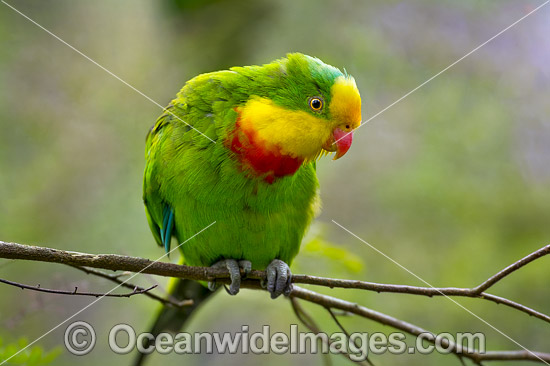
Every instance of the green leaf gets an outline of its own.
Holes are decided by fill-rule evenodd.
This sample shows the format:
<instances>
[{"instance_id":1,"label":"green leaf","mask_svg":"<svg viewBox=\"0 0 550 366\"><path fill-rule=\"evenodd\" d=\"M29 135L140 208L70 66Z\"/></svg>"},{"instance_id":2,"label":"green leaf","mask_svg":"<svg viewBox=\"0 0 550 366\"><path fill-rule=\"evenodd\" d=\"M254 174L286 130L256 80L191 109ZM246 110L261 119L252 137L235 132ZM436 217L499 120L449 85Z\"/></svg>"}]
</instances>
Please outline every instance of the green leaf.
<instances>
[{"instance_id":1,"label":"green leaf","mask_svg":"<svg viewBox=\"0 0 550 366\"><path fill-rule=\"evenodd\" d=\"M15 342L4 344L0 336L0 362L10 359L6 364L6 366L11 365L34 366L40 366L48 364L55 360L61 353L61 348L59 347L47 352L40 346L34 346L28 347L29 343L24 337Z\"/></svg>"}]
</instances>

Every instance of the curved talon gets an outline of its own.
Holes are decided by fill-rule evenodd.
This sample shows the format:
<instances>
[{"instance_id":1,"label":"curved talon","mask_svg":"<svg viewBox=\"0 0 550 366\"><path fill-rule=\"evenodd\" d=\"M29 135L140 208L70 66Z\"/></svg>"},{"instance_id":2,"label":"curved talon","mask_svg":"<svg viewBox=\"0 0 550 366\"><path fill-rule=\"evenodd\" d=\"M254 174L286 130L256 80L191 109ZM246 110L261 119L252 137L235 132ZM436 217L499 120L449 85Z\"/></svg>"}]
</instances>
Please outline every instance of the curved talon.
<instances>
[{"instance_id":1,"label":"curved talon","mask_svg":"<svg viewBox=\"0 0 550 366\"><path fill-rule=\"evenodd\" d=\"M239 289L236 290L238 291L234 293L230 292L232 291L230 287L228 287L225 283L223 286L225 291L230 295L236 295L234 294L238 293Z\"/></svg>"},{"instance_id":2,"label":"curved talon","mask_svg":"<svg viewBox=\"0 0 550 366\"><path fill-rule=\"evenodd\" d=\"M238 264L241 269L243 269L244 275L241 277L245 279L252 270L252 265L250 261L246 260L242 260L238 261Z\"/></svg>"},{"instance_id":3,"label":"curved talon","mask_svg":"<svg viewBox=\"0 0 550 366\"><path fill-rule=\"evenodd\" d=\"M218 284L217 284L215 279L212 281L208 282L208 289L213 292L218 288Z\"/></svg>"},{"instance_id":4,"label":"curved talon","mask_svg":"<svg viewBox=\"0 0 550 366\"><path fill-rule=\"evenodd\" d=\"M292 289L291 279L292 275L289 266L284 262L278 259L274 259L268 266L266 269L266 274L267 284L262 280L262 288L264 285L271 294L271 298L274 299L284 293L287 297L289 295Z\"/></svg>"},{"instance_id":5,"label":"curved talon","mask_svg":"<svg viewBox=\"0 0 550 366\"><path fill-rule=\"evenodd\" d=\"M245 277L250 273L251 269L251 262L247 260L242 260L238 261L233 259L225 259L217 262L210 267L215 268L225 268L229 271L231 282L230 287L224 286L225 290L231 295L235 295L240 291L241 278L240 269L242 268L245 274L241 277ZM220 286L216 283L216 279L208 283L208 288L212 291L216 290Z\"/></svg>"},{"instance_id":6,"label":"curved talon","mask_svg":"<svg viewBox=\"0 0 550 366\"><path fill-rule=\"evenodd\" d=\"M286 288L283 291L283 295L285 296L289 296L292 291L293 287L292 283L290 282L292 277L290 275L288 281Z\"/></svg>"}]
</instances>

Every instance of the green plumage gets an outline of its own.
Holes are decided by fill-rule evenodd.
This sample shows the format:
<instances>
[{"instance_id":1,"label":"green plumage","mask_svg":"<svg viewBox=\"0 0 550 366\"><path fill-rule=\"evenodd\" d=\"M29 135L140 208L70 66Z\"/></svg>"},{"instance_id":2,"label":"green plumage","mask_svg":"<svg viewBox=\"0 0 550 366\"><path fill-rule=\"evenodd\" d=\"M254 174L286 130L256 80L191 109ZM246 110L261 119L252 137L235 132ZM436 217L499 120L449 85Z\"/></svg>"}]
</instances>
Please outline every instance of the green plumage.
<instances>
[{"instance_id":1,"label":"green plumage","mask_svg":"<svg viewBox=\"0 0 550 366\"><path fill-rule=\"evenodd\" d=\"M301 240L315 213L318 187L314 163L303 164L294 174L279 178L270 184L260 177L255 178L243 172L234 153L228 146L227 140L234 129L237 118L236 107L241 106L253 96L268 98L278 105L293 110L310 111L303 96L323 94L330 99L330 88L335 78L342 75L340 71L313 58L299 54L290 54L287 58L262 66L241 67L197 76L186 84L160 117L148 134L146 150L146 166L144 178L144 198L148 221L157 242L168 250L171 236L175 237L180 244L214 222L212 226L180 247L186 264L208 266L222 259L250 260L254 269L264 269L275 257L289 264L298 252Z\"/></svg>"}]
</instances>

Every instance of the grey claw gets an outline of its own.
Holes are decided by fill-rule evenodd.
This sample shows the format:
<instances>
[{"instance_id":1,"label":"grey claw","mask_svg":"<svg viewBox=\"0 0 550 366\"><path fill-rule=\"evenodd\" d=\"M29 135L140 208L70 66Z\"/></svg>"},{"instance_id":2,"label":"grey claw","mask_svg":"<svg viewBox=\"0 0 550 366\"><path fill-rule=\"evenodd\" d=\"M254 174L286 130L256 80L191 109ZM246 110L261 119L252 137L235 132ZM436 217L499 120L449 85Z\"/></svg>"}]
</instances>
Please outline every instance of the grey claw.
<instances>
[{"instance_id":1,"label":"grey claw","mask_svg":"<svg viewBox=\"0 0 550 366\"><path fill-rule=\"evenodd\" d=\"M275 258L268 266L266 270L267 285L264 281L261 286L265 286L270 293L273 300L282 294L289 295L292 289L291 279L292 277L290 269L288 265L284 262Z\"/></svg>"},{"instance_id":2,"label":"grey claw","mask_svg":"<svg viewBox=\"0 0 550 366\"><path fill-rule=\"evenodd\" d=\"M291 274L289 277L289 279L287 285L283 291L283 295L285 296L289 296L292 291L293 287L292 283L290 282L291 278Z\"/></svg>"},{"instance_id":3,"label":"grey claw","mask_svg":"<svg viewBox=\"0 0 550 366\"><path fill-rule=\"evenodd\" d=\"M229 287L223 286L230 295L235 295L239 292L241 283L241 279L240 268L242 268L244 272L244 277L249 274L252 268L251 266L251 262L247 260L243 260L237 261L233 259L225 259L217 262L210 267L217 268L225 268L229 271L230 275L231 283ZM208 288L212 291L216 290L219 286L215 280L208 283Z\"/></svg>"},{"instance_id":4,"label":"grey claw","mask_svg":"<svg viewBox=\"0 0 550 366\"><path fill-rule=\"evenodd\" d=\"M242 260L238 261L238 263L239 267L244 270L244 275L241 277L245 279L252 270L252 265L250 261L246 260Z\"/></svg>"},{"instance_id":5,"label":"grey claw","mask_svg":"<svg viewBox=\"0 0 550 366\"><path fill-rule=\"evenodd\" d=\"M208 289L213 292L220 286L216 283L216 280L214 280L209 282L208 283Z\"/></svg>"},{"instance_id":6,"label":"grey claw","mask_svg":"<svg viewBox=\"0 0 550 366\"><path fill-rule=\"evenodd\" d=\"M239 292L239 288L236 289L236 293L234 288L232 289L231 287L233 284L230 285L230 287L226 287L228 286L224 284L224 290L230 295L235 295Z\"/></svg>"}]
</instances>

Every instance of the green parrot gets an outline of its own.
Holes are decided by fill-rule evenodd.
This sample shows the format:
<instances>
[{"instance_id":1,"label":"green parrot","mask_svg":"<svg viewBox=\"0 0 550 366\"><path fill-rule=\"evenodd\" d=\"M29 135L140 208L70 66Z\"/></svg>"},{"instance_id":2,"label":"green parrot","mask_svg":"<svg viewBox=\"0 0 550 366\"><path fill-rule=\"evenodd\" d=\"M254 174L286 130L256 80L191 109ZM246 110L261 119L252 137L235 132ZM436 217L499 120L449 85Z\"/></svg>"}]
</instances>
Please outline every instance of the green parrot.
<instances>
[{"instance_id":1,"label":"green parrot","mask_svg":"<svg viewBox=\"0 0 550 366\"><path fill-rule=\"evenodd\" d=\"M177 240L184 264L194 266L213 266L227 268L231 276L231 284L227 290L232 295L238 293L241 279L240 268L246 273L252 269L266 270L267 279L265 285L273 298L291 291L291 274L289 265L297 254L304 234L320 205L315 161L321 156L334 151L336 160L347 152L352 142L352 131L361 124L361 99L353 77L312 57L297 52L262 66L233 67L228 70L202 74L188 81L152 127L147 137L143 195L148 222L158 244L169 252L173 238ZM214 283L209 284L210 290L193 281L181 280L173 286L174 296L193 299L196 306L218 286ZM169 308L157 321L155 328L179 328L193 308L179 312L179 322L166 314L178 312Z\"/></svg>"}]
</instances>

